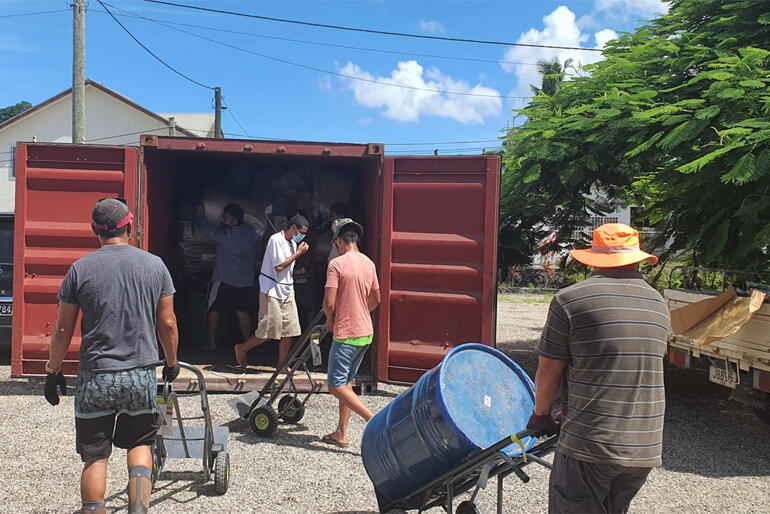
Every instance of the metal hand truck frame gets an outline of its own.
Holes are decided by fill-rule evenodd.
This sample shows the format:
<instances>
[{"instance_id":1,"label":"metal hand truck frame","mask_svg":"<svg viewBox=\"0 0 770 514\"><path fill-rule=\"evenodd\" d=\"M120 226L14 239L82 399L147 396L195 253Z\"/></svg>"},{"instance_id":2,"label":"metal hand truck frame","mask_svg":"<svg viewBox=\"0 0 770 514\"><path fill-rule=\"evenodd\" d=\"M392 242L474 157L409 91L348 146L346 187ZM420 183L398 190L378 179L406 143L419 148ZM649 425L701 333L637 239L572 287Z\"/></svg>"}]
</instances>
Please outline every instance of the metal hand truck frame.
<instances>
[{"instance_id":1,"label":"metal hand truck frame","mask_svg":"<svg viewBox=\"0 0 770 514\"><path fill-rule=\"evenodd\" d=\"M171 390L171 384L167 382L163 385L163 398L165 405L172 404L176 423L173 427L173 435L163 435L159 432L151 448L153 463L152 480L153 484L161 473L167 458L202 459L205 483L214 475L215 490L219 494L224 494L229 487L230 473L230 462L228 449L229 435L229 428L224 426L213 426L210 413L204 376L198 368L187 363L179 361L179 366L195 374L198 379L202 416L182 417L177 394ZM185 421L203 420L203 426L185 426Z\"/></svg>"},{"instance_id":2,"label":"metal hand truck frame","mask_svg":"<svg viewBox=\"0 0 770 514\"><path fill-rule=\"evenodd\" d=\"M312 376L309 363L314 351L314 346L326 335L325 314L321 310L313 319L310 326L294 345L287 356L260 390L252 391L227 402L240 417L248 421L250 427L259 436L270 437L278 427L279 419L289 424L297 424L304 416L306 403L312 395L320 392L324 384ZM310 390L301 399L295 380L296 373L305 374L310 385ZM289 368L292 373L286 373L279 382L279 376ZM273 405L280 395L276 410ZM288 386L288 392L281 395Z\"/></svg>"},{"instance_id":3,"label":"metal hand truck frame","mask_svg":"<svg viewBox=\"0 0 770 514\"><path fill-rule=\"evenodd\" d=\"M485 489L489 478L497 477L497 514L503 514L503 479L513 473L526 484L531 478L521 469L534 462L551 470L551 464L542 458L555 450L558 433L543 439L520 455L511 457L502 450L517 443L524 449L520 441L527 437L537 435L533 430L525 430L513 436L506 437L405 498L393 502L375 490L380 512L385 513L394 509L411 510L416 509L420 513L440 505L448 514L478 514L478 510L475 501L481 490ZM471 498L458 504L457 510L453 510L454 499L472 489Z\"/></svg>"}]
</instances>

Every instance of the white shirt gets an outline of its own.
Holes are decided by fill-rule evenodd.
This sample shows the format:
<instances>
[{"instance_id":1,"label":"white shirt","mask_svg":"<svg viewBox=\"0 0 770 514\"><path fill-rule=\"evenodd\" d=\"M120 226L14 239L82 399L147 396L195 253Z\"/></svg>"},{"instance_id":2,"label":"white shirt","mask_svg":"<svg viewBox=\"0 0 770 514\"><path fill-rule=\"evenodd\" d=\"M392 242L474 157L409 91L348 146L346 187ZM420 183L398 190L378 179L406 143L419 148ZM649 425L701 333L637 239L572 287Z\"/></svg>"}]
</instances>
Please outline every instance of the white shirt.
<instances>
[{"instance_id":1,"label":"white shirt","mask_svg":"<svg viewBox=\"0 0 770 514\"><path fill-rule=\"evenodd\" d=\"M285 237L284 231L280 231L270 237L266 249L261 268L259 279L260 291L271 297L277 298L281 300L285 300L294 293L293 286L293 273L295 262L293 262L285 270L280 273L276 272L275 267L283 263L296 252L297 248L293 241L287 241Z\"/></svg>"}]
</instances>

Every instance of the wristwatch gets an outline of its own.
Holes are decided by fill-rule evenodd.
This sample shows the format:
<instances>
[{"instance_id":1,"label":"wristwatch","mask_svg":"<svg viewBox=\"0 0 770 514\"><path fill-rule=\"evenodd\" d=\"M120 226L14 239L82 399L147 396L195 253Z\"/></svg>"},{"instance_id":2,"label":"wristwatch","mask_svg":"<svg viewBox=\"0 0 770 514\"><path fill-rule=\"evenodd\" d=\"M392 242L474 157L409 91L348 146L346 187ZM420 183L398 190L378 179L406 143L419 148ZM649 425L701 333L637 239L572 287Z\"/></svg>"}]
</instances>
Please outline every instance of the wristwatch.
<instances>
[{"instance_id":1,"label":"wristwatch","mask_svg":"<svg viewBox=\"0 0 770 514\"><path fill-rule=\"evenodd\" d=\"M50 365L50 361L46 361L45 365L45 369L46 373L51 374L55 374L59 372L60 370L60 368L55 370Z\"/></svg>"}]
</instances>

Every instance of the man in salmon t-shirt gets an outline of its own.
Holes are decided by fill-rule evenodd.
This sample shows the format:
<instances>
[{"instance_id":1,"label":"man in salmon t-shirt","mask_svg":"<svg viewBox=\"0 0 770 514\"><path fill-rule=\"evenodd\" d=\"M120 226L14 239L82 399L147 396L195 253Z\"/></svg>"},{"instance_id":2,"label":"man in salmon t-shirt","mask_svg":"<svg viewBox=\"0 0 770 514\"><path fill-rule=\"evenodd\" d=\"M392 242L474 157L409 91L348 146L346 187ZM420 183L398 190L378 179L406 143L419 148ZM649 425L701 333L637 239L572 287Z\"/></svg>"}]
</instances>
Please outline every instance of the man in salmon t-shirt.
<instances>
[{"instance_id":1,"label":"man in salmon t-shirt","mask_svg":"<svg viewBox=\"0 0 770 514\"><path fill-rule=\"evenodd\" d=\"M370 312L380 305L380 291L374 263L358 249L358 243L363 234L363 227L349 218L335 220L333 228L334 237L333 242L341 254L329 263L323 306L327 321L327 330L333 333L333 341L329 356L327 384L330 392L339 400L339 422L335 431L326 435L321 439L343 447L348 446L347 428L352 410L368 421L374 416L352 389L352 384L373 337L373 325Z\"/></svg>"}]
</instances>

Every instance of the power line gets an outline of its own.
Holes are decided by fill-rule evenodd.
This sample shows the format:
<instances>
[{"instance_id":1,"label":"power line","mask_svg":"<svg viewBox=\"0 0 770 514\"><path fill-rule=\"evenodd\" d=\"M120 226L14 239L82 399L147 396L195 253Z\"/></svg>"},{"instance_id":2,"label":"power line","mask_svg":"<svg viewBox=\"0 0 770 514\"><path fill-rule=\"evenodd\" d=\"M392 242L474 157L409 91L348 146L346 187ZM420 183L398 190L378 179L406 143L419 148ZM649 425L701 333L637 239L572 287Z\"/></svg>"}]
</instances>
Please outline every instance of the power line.
<instances>
[{"instance_id":1,"label":"power line","mask_svg":"<svg viewBox=\"0 0 770 514\"><path fill-rule=\"evenodd\" d=\"M91 139L86 140L86 143L89 143L97 141L101 141L109 139L113 139L127 136L136 135L152 132L161 131L167 131L169 127L163 127L155 129L148 129L135 132L114 135Z\"/></svg>"},{"instance_id":2,"label":"power line","mask_svg":"<svg viewBox=\"0 0 770 514\"><path fill-rule=\"evenodd\" d=\"M432 142L410 143L383 143L384 145L393 146L426 146L433 145L456 144L468 144L487 143L487 142L491 143L496 142L498 143L502 140L498 139L492 140L479 140L461 141L439 142Z\"/></svg>"},{"instance_id":3,"label":"power line","mask_svg":"<svg viewBox=\"0 0 770 514\"><path fill-rule=\"evenodd\" d=\"M252 136L244 133L224 132L223 131L223 135L227 136L240 137L238 138L247 137L256 141L269 141L292 142L301 142L299 141L295 141L290 139L259 136ZM191 129L186 128L185 130L192 132L198 132L196 133L207 134L211 132L209 130L199 129Z\"/></svg>"},{"instance_id":4,"label":"power line","mask_svg":"<svg viewBox=\"0 0 770 514\"><path fill-rule=\"evenodd\" d=\"M398 150L391 152L386 152L386 154L408 154L415 155L419 153L432 153L437 149L441 152L454 152L471 151L492 150L499 149L500 145L491 145L493 146L479 147L453 148L425 148L405 150ZM386 146L409 145L413 144L426 145L461 144L466 142L460 141L453 142L419 143L382 143ZM259 137L258 140L286 142L289 143L302 143L306 141L295 140L283 138L269 138ZM238 133L225 132L224 135L238 137L242 137L246 136L251 137L246 134ZM207 131L200 129L186 129L195 132L207 133ZM499 140L489 140L489 142L499 142ZM350 143L353 144L366 144L364 143ZM478 140L478 142L486 142L483 140ZM475 141L467 141L467 143L472 143Z\"/></svg>"},{"instance_id":5,"label":"power line","mask_svg":"<svg viewBox=\"0 0 770 514\"><path fill-rule=\"evenodd\" d=\"M179 22L168 20L158 20L156 21L178 26L201 29L225 33L282 41L304 44L328 47L397 55L433 58L462 61L517 65L538 66L538 64L534 63L467 57L454 56L408 52L344 45L310 40L298 39L267 35L249 32ZM142 17L134 14L123 14L119 16L142 19ZM100 11L92 11L102 14L107 14Z\"/></svg>"},{"instance_id":6,"label":"power line","mask_svg":"<svg viewBox=\"0 0 770 514\"><path fill-rule=\"evenodd\" d=\"M329 47L388 54L442 59L472 62L483 62L497 64L539 66L535 63L467 57L399 51L337 44L318 41L289 38L221 28L179 22L168 20L157 20L174 25L248 36L276 40L312 45ZM4 18L28 16L66 12L70 12L69 8L56 10L6 15L0 15L0 18ZM119 16L141 19L141 17L133 14L124 14ZM576 48L581 50L596 51L596 49ZM109 14L105 11L91 11L103 14ZM515 46L520 44L511 44Z\"/></svg>"},{"instance_id":7,"label":"power line","mask_svg":"<svg viewBox=\"0 0 770 514\"><path fill-rule=\"evenodd\" d=\"M489 139L487 140L475 140L432 142L410 142L406 143L398 142L387 142L381 143L387 146L418 146L451 145L468 144L491 143L501 143L501 139ZM260 136L253 136L246 131L235 116L232 110L223 97L223 103L225 104L226 110L230 112L233 119L243 132L239 133L225 132L224 134L229 136L246 137L257 140L274 141L285 141L290 142L295 140L284 138L279 138ZM139 131L119 134L85 140L89 143L128 136L160 131L166 131L169 127L162 127L155 129L147 129ZM180 126L177 127L190 132L208 133L209 131L201 129L193 129ZM13 153L13 151L0 152L0 155L9 154ZM413 151L429 151L426 149L416 149ZM448 149L442 148L438 150L445 151ZM393 153L398 153L398 150Z\"/></svg>"},{"instance_id":8,"label":"power line","mask_svg":"<svg viewBox=\"0 0 770 514\"><path fill-rule=\"evenodd\" d=\"M151 129L147 129L135 132L126 133L114 135L91 139L86 140L85 142L88 143L110 139L118 138L127 136L153 132L160 131L167 131L169 127L161 127L163 128ZM6 152L0 152L0 155L13 153L13 151L8 151ZM1 162L11 162L9 161L0 161ZM190 130L182 127L185 130Z\"/></svg>"},{"instance_id":9,"label":"power line","mask_svg":"<svg viewBox=\"0 0 770 514\"><path fill-rule=\"evenodd\" d=\"M113 14L105 5L101 0L97 0L102 7L123 30L138 44L146 51L158 61L166 67L178 75L199 86L206 88L210 90L214 90L214 88L197 81L193 79L169 65L136 38Z\"/></svg>"},{"instance_id":10,"label":"power line","mask_svg":"<svg viewBox=\"0 0 770 514\"><path fill-rule=\"evenodd\" d=\"M493 143L500 143L500 140L474 140L470 141L427 142L415 143L381 143L387 146L395 146L418 145L426 146L456 144L468 144L488 142ZM294 140L289 138L281 138L254 136L242 133L225 132L223 135L237 137L249 137L256 140L273 141L292 143L303 143L307 141ZM476 150L495 148L495 146L481 147L455 149L437 148L441 151ZM418 149L395 151L392 153L409 152L433 152L435 148ZM185 129L191 132L208 133L208 131L201 129ZM367 144L365 143L350 143L353 144Z\"/></svg>"},{"instance_id":11,"label":"power line","mask_svg":"<svg viewBox=\"0 0 770 514\"><path fill-rule=\"evenodd\" d=\"M144 2L201 11L250 18L283 23L300 25L331 29L374 34L422 39L504 46L516 46L523 47L602 52L598 49L552 45L545 45L533 44L457 38L386 31L318 23L271 17L238 12L188 5L158 0L140 0Z\"/></svg>"},{"instance_id":12,"label":"power line","mask_svg":"<svg viewBox=\"0 0 770 514\"><path fill-rule=\"evenodd\" d=\"M59 9L55 10L43 11L36 12L20 13L16 14L4 15L0 15L0 18L5 18L20 17L47 14L55 13L70 12L70 9Z\"/></svg>"},{"instance_id":13,"label":"power line","mask_svg":"<svg viewBox=\"0 0 770 514\"><path fill-rule=\"evenodd\" d=\"M469 147L465 148L438 148L406 150L395 151L391 152L386 152L386 154L408 154L429 153L433 153L436 149L440 152L468 152L486 150L492 150L497 147Z\"/></svg>"},{"instance_id":14,"label":"power line","mask_svg":"<svg viewBox=\"0 0 770 514\"><path fill-rule=\"evenodd\" d=\"M248 133L238 120L232 110L226 102L225 98L223 97L222 96L222 101L227 111L241 130L250 138L253 137L248 134Z\"/></svg>"},{"instance_id":15,"label":"power line","mask_svg":"<svg viewBox=\"0 0 770 514\"><path fill-rule=\"evenodd\" d=\"M226 47L292 66L354 80L381 85L413 90L462 96L511 99L527 99L532 98L529 96L514 96L495 94L485 94L434 89L380 81L333 71L290 61L247 49L204 36L176 27L167 24L151 18L136 15L145 20L149 21L173 30ZM110 4L106 4L121 11L130 12ZM99 0L99 4L105 4Z\"/></svg>"},{"instance_id":16,"label":"power line","mask_svg":"<svg viewBox=\"0 0 770 514\"><path fill-rule=\"evenodd\" d=\"M363 47L300 39L282 37L228 29L185 23L169 20L156 20L158 21L174 25L254 37L311 45L371 52L396 55L433 58L459 61L517 65L538 66L537 63L489 59L474 57L467 57L389 50L367 47ZM18 17L56 13L70 12L69 8L56 10L6 15L0 15L0 18ZM142 17L132 14L123 14L117 16L142 19ZM105 11L91 11L101 14L109 14ZM585 50L595 51L596 49L581 48Z\"/></svg>"}]
</instances>

